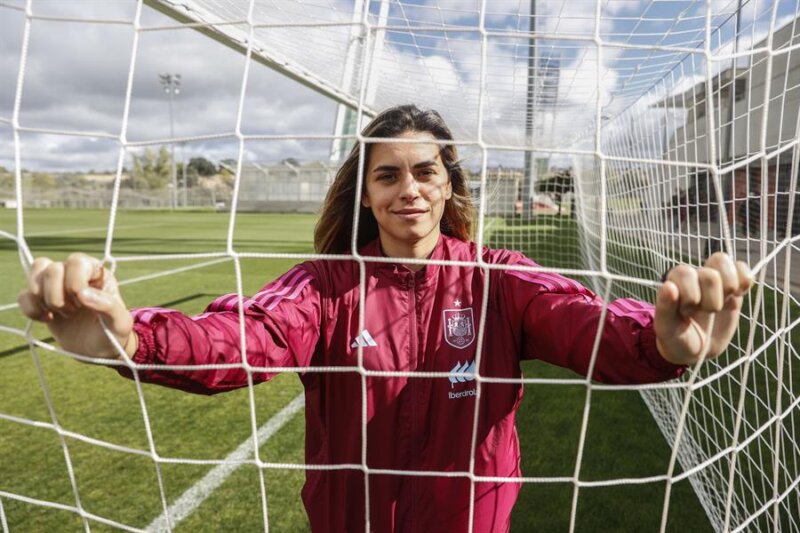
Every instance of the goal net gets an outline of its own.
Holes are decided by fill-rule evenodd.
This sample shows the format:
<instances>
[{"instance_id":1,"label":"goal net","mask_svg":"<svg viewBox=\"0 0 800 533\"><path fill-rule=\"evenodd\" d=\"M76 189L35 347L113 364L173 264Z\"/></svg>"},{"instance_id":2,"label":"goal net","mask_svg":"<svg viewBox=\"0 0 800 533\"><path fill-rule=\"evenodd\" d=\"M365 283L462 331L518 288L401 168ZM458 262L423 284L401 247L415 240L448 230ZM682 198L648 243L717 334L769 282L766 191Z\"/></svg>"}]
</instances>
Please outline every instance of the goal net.
<instances>
[{"instance_id":1,"label":"goal net","mask_svg":"<svg viewBox=\"0 0 800 533\"><path fill-rule=\"evenodd\" d=\"M677 514L674 487L689 483L714 531L800 531L800 218L800 1L523 0L153 0L113 6L14 0L0 0L0 80L0 197L14 213L0 235L26 268L32 259L27 211L44 207L103 207L106 212L103 254L109 265L143 265L126 283L229 263L230 288L243 296L242 265L247 259L300 261L318 256L288 247L270 252L243 250L234 236L244 211L315 211L337 167L367 121L386 106L411 103L439 111L452 129L480 214L476 243L522 251L545 269L576 278L607 299L628 297L652 302L662 274L677 263L700 265L715 251L724 251L751 265L757 283L745 300L740 327L726 352L689 370L681 379L653 385L609 386L571 375L522 377L524 389L581 387L574 457L563 473L522 477L523 486L568 488L568 528L575 531L585 494L602 487L658 486L656 527L665 532ZM267 460L259 448L303 405L297 398L259 430L256 392L248 388L249 438L236 452L225 451L205 459L163 455L150 424L143 386L136 380L136 397L147 445L137 448L62 426L39 360L64 354L42 334L9 318L16 305L0 301L0 333L29 343L49 417L39 420L0 400L0 423L57 436L74 500L65 502L4 485L0 460L0 521L5 532L15 528L4 510L14 503L75 514L86 530L102 524L126 530L175 528L189 513L187 505L242 464L255 465L259 478L258 509L266 529L282 511L265 483L265 471L314 469L301 461ZM587 473L583 461L599 394L637 390L665 439L661 472L598 478ZM230 90L204 93L201 110L184 111L185 130L155 136L144 112L156 99L146 93L163 89L180 103L174 86L144 88L140 75L158 53L160 36L178 31L192 35L174 47L186 70L204 59L188 42L229 50L240 62L237 76L219 81ZM82 482L73 472L76 443L144 457L156 473L151 488L162 515L147 523L130 523L82 504ZM119 252L118 208L178 206L225 210L227 233L220 248L191 253ZM61 182L47 193L35 172L49 163L38 151L56 150L65 162L86 143L104 143L112 176L106 189L82 192ZM115 74L115 106L74 100L68 88L50 94L32 81L51 69L85 71L87 62ZM223 177L211 184L156 163L142 167L146 150L165 146L218 160ZM58 52L50 30L73 28L57 35L80 42L84 28L111 28L128 46L97 55L104 41L89 39L57 62L39 59ZM212 480L196 492L172 494L160 470L172 464L204 466ZM282 111L255 97L266 88L259 76L268 69L279 73L275 99L291 102L288 92L310 89L315 95ZM159 192L130 190L126 184L136 163L166 184ZM310 133L293 115L313 122L318 108L327 110L329 134ZM1 441L0 457L13 458L13 438ZM367 440L363 438L363 471L368 480ZM476 373L479 388L493 379ZM367 382L364 366L353 369ZM479 475L462 472L474 485Z\"/></svg>"}]
</instances>

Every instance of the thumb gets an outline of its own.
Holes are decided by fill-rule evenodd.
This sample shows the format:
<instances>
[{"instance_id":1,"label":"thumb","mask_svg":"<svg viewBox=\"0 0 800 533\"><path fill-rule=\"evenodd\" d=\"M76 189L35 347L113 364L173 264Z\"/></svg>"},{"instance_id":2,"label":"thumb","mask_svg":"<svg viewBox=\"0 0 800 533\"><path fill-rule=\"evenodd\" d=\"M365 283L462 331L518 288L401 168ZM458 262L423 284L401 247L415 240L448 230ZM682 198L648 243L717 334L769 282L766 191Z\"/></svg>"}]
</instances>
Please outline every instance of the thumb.
<instances>
[{"instance_id":1,"label":"thumb","mask_svg":"<svg viewBox=\"0 0 800 533\"><path fill-rule=\"evenodd\" d=\"M654 328L657 335L664 335L677 329L681 322L682 318L679 312L679 291L677 285L671 281L666 281L660 288L657 294L655 307Z\"/></svg>"},{"instance_id":2,"label":"thumb","mask_svg":"<svg viewBox=\"0 0 800 533\"><path fill-rule=\"evenodd\" d=\"M80 303L87 308L97 313L103 317L106 324L114 334L121 338L125 338L129 335L132 328L132 319L130 313L121 299L114 294L91 287L86 286L77 293Z\"/></svg>"}]
</instances>

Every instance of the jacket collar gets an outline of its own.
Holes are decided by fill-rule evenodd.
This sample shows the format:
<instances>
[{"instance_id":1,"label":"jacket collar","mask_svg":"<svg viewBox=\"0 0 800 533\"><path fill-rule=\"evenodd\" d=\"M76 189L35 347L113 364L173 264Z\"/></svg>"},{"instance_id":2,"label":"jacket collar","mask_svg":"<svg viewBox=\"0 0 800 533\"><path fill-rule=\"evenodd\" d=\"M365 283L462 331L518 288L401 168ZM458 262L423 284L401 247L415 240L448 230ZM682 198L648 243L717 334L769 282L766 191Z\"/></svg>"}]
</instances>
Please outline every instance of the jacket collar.
<instances>
[{"instance_id":1,"label":"jacket collar","mask_svg":"<svg viewBox=\"0 0 800 533\"><path fill-rule=\"evenodd\" d=\"M367 262L367 272L372 271L379 275L406 282L410 281L413 278L416 284L426 284L431 280L435 278L441 265L433 264L428 264L416 272L412 271L399 262ZM361 255L369 257L388 257L384 254L380 244L379 238L363 246L360 251ZM440 236L429 259L440 260L445 257L445 248L452 238L440 233Z\"/></svg>"}]
</instances>

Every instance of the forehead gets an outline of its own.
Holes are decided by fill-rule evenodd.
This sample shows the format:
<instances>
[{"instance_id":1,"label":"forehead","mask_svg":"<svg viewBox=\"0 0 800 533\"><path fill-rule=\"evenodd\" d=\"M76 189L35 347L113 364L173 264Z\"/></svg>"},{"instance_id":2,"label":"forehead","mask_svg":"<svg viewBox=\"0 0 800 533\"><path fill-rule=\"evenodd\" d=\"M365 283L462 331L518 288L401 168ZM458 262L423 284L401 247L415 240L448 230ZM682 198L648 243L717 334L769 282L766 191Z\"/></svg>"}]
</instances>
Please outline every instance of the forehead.
<instances>
[{"instance_id":1,"label":"forehead","mask_svg":"<svg viewBox=\"0 0 800 533\"><path fill-rule=\"evenodd\" d=\"M436 139L433 135L427 132L405 132L396 138L413 140L418 142L388 143L375 143L370 152L369 167L388 165L398 166L405 163L412 165L424 161L435 161L440 162L440 156L441 146L435 143Z\"/></svg>"}]
</instances>

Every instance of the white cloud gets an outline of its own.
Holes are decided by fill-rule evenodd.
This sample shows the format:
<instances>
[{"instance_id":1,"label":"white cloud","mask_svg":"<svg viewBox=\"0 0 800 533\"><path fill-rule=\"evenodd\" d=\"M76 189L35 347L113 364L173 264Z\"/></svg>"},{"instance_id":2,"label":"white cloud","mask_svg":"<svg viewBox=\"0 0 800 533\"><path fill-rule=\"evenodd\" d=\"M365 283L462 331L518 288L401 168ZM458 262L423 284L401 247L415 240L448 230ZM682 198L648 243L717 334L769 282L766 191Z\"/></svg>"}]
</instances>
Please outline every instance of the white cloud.
<instances>
[{"instance_id":1,"label":"white cloud","mask_svg":"<svg viewBox=\"0 0 800 533\"><path fill-rule=\"evenodd\" d=\"M34 19L30 35L19 121L23 127L76 132L100 132L118 137L121 133L134 36L133 25L82 23ZM169 103L158 81L158 72L179 72L183 76L183 91L174 99L175 136L233 134L238 112L245 57L192 30L141 31L135 62L127 132L128 141L150 141L169 137ZM247 134L331 134L335 106L329 100L257 63L251 65L241 129ZM61 170L115 167L119 143L110 141L92 142L87 138L23 133L20 148L23 168ZM17 80L25 16L0 7L0 78ZM131 3L40 2L41 15L132 20ZM195 155L235 157L239 148L236 139L203 140L187 143L187 158ZM286 157L282 152L293 149L287 142L255 143L249 152L274 160ZM10 121L16 92L16 83L0 84L0 116ZM145 8L149 25L172 25L174 21ZM0 154L0 166L13 167L14 143ZM325 157L327 151L314 146L313 158Z\"/></svg>"},{"instance_id":2,"label":"white cloud","mask_svg":"<svg viewBox=\"0 0 800 533\"><path fill-rule=\"evenodd\" d=\"M481 87L481 42L478 32L435 32L411 36L402 32L387 33L387 45L372 74L378 80L377 107L410 102L439 109L462 139L476 139L479 96L484 94L484 141L521 147L525 140L529 1L493 0L487 3L486 23L491 30L521 31L518 39L491 34L486 41L486 76ZM592 40L563 38L569 36L591 37L595 31L595 1L559 1L537 3L537 30L562 38L537 40L538 55L560 58L557 106L539 109L538 146L563 148L593 123L598 100L606 113L616 115L641 97L643 102L689 87L705 72L686 68L677 75L668 73L680 56L657 51L643 53L605 45L600 58ZM131 25L82 24L34 20L20 116L23 126L82 131L103 131L117 136L121 130L134 33ZM175 131L178 136L231 135L225 140L192 139L186 152L227 158L238 153L238 141L232 136L239 111L244 56L193 30L141 31L134 69L127 136L132 141L154 141L169 136L168 102L158 83L158 72L181 72L185 86L175 101ZM270 49L279 61L290 60L303 72L333 87L341 86L351 27L312 27L318 22L350 22L354 0L302 3L276 0L257 3L256 15L258 22L309 24L301 27L259 27L256 40ZM246 134L331 134L335 106L330 100L258 64L252 64L242 114L242 131ZM669 3L616 0L604 3L599 29L604 42L656 42L671 25L658 19L661 14L683 9L688 18L672 29L684 31L702 17L704 6L683 7ZM421 3L392 3L390 24L454 24L478 28L479 0L431 0ZM24 166L46 168L94 166L93 157L105 161L108 143L73 143L42 138L41 150L34 149L37 136L27 134ZM37 1L41 15L132 20L136 3L63 1ZM0 78L16 80L24 15L0 6ZM325 158L325 141L248 141L246 157L279 159L290 152ZM765 14L750 10L742 17L752 30L742 38L743 47L763 34ZM10 82L0 86L0 117L10 119L16 86ZM232 3L208 16L218 20L243 19L247 3ZM149 28L174 24L172 20L146 7L141 21ZM712 3L715 14L730 13L731 0ZM0 154L0 165L10 165L7 149ZM193 5L217 6L209 0L193 0ZM792 19L793 14L779 13L780 22ZM240 39L249 33L243 25L237 34ZM669 83L657 81L667 75Z\"/></svg>"}]
</instances>

